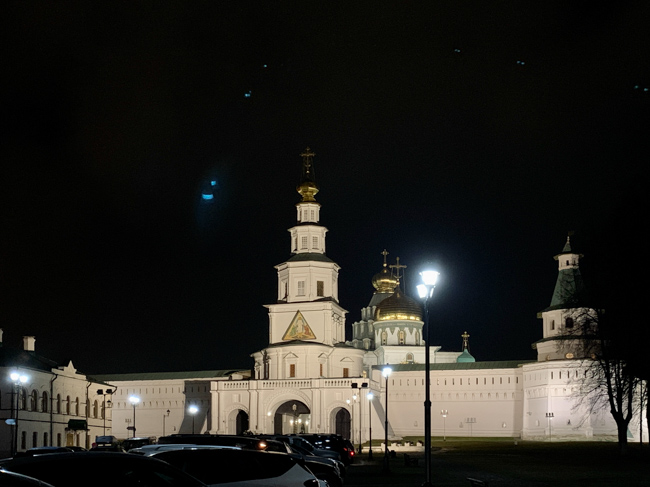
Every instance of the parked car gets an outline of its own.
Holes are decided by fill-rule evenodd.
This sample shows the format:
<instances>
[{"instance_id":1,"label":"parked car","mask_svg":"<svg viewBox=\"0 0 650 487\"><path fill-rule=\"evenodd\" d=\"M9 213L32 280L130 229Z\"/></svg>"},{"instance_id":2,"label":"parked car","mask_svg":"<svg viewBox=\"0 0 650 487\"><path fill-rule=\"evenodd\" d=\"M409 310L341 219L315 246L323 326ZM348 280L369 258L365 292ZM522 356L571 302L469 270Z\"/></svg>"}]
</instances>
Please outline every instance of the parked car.
<instances>
[{"instance_id":1,"label":"parked car","mask_svg":"<svg viewBox=\"0 0 650 487\"><path fill-rule=\"evenodd\" d=\"M162 460L197 478L208 485L229 486L263 486L310 487L327 486L326 482L319 481L311 471L301 462L284 453L249 450L217 449L191 449L162 451L152 455L152 457Z\"/></svg>"},{"instance_id":2,"label":"parked car","mask_svg":"<svg viewBox=\"0 0 650 487\"><path fill-rule=\"evenodd\" d=\"M75 451L72 448L68 447L46 446L41 447L34 447L27 450L23 452L16 452L15 456L16 458L23 457L30 457L38 455L50 454L57 453L70 453Z\"/></svg>"},{"instance_id":3,"label":"parked car","mask_svg":"<svg viewBox=\"0 0 650 487\"><path fill-rule=\"evenodd\" d=\"M352 463L355 453L354 447L350 441L339 435L333 434L300 434L299 437L305 438L313 444L316 448L336 451L341 457L341 459L346 466Z\"/></svg>"},{"instance_id":4,"label":"parked car","mask_svg":"<svg viewBox=\"0 0 650 487\"><path fill-rule=\"evenodd\" d=\"M267 449L267 445L265 441L253 436L222 435L200 434L202 435L190 434L175 434L158 438L158 444L190 444L205 445L234 446L243 449L250 449L263 451Z\"/></svg>"},{"instance_id":5,"label":"parked car","mask_svg":"<svg viewBox=\"0 0 650 487\"><path fill-rule=\"evenodd\" d=\"M212 448L235 449L241 449L235 446L200 445L192 444L156 444L152 445L145 445L139 448L130 449L128 453L150 456L158 452L163 451L185 449L207 449Z\"/></svg>"},{"instance_id":6,"label":"parked car","mask_svg":"<svg viewBox=\"0 0 650 487\"><path fill-rule=\"evenodd\" d=\"M31 477L17 473L1 469L0 470L0 485L4 487L53 487L52 485Z\"/></svg>"},{"instance_id":7,"label":"parked car","mask_svg":"<svg viewBox=\"0 0 650 487\"><path fill-rule=\"evenodd\" d=\"M147 445L155 444L155 438L145 437L134 437L130 438L124 439L121 443L122 448L127 452L132 449Z\"/></svg>"},{"instance_id":8,"label":"parked car","mask_svg":"<svg viewBox=\"0 0 650 487\"><path fill-rule=\"evenodd\" d=\"M326 480L331 487L340 487L343 483L343 479L345 475L345 466L339 459L316 455L300 446L299 443L305 443L306 440L288 436L280 435L260 435L259 437L266 440L268 442L273 441L280 442L285 447L284 451L303 460L311 471L320 479Z\"/></svg>"},{"instance_id":9,"label":"parked car","mask_svg":"<svg viewBox=\"0 0 650 487\"><path fill-rule=\"evenodd\" d=\"M86 487L90 484L94 487L204 487L204 484L195 478L164 462L148 457L111 452L76 452L9 459L0 461L0 469L29 476L57 487Z\"/></svg>"}]
</instances>

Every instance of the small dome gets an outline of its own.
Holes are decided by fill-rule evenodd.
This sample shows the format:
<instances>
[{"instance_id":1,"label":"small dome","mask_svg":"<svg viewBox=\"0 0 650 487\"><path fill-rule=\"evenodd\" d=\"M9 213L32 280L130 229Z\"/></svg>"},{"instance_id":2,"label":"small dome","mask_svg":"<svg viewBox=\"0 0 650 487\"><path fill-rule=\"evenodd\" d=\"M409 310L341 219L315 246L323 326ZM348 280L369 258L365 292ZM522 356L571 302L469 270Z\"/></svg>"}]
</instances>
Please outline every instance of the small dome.
<instances>
[{"instance_id":1,"label":"small dome","mask_svg":"<svg viewBox=\"0 0 650 487\"><path fill-rule=\"evenodd\" d=\"M464 363L475 362L475 358L469 353L467 349L464 349L462 353L457 357L457 363Z\"/></svg>"},{"instance_id":2,"label":"small dome","mask_svg":"<svg viewBox=\"0 0 650 487\"><path fill-rule=\"evenodd\" d=\"M388 292L393 293L398 284L397 279L391 275L390 271L384 266L381 271L374 275L372 279L372 283L376 290L380 293L386 293Z\"/></svg>"},{"instance_id":3,"label":"small dome","mask_svg":"<svg viewBox=\"0 0 650 487\"><path fill-rule=\"evenodd\" d=\"M419 304L409 297L403 294L398 285L395 293L391 296L383 300L377 307L375 313L375 321L401 320L422 321L422 310Z\"/></svg>"}]
</instances>

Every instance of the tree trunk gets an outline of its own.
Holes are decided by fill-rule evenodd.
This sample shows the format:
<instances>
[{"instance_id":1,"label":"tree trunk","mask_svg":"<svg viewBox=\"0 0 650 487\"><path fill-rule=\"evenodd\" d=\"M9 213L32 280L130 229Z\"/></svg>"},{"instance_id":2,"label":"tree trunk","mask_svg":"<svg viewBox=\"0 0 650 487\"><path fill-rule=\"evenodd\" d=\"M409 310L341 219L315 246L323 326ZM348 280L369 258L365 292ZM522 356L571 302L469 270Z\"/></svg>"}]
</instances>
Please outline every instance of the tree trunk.
<instances>
[{"instance_id":1,"label":"tree trunk","mask_svg":"<svg viewBox=\"0 0 650 487\"><path fill-rule=\"evenodd\" d=\"M628 441L627 434L628 426L627 422L617 418L617 429L619 452L620 455L626 455L627 451Z\"/></svg>"}]
</instances>

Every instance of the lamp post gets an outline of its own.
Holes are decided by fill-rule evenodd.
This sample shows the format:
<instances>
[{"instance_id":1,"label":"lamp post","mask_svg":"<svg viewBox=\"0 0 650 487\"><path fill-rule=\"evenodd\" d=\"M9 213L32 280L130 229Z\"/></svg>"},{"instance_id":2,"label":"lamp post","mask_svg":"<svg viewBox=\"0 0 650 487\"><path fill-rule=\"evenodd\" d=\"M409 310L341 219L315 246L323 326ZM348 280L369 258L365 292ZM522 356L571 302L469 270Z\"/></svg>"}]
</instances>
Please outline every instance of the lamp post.
<instances>
[{"instance_id":1,"label":"lamp post","mask_svg":"<svg viewBox=\"0 0 650 487\"><path fill-rule=\"evenodd\" d=\"M14 456L18 450L18 429L19 401L20 387L24 384L29 380L29 376L25 374L20 373L16 371L12 371L9 377L13 384L13 393L15 396L15 413L13 425L14 427L14 432L12 444L12 456ZM14 401L12 401L12 410L13 406Z\"/></svg>"},{"instance_id":2,"label":"lamp post","mask_svg":"<svg viewBox=\"0 0 650 487\"><path fill-rule=\"evenodd\" d=\"M430 340L429 305L439 274L437 271L430 270L426 270L420 273L422 277L422 284L417 285L418 294L424 301L425 350L425 399L424 403L425 443L425 481L422 486L431 486L431 411L430 388Z\"/></svg>"},{"instance_id":3,"label":"lamp post","mask_svg":"<svg viewBox=\"0 0 650 487\"><path fill-rule=\"evenodd\" d=\"M133 424L132 429L133 433L132 437L135 437L136 433L136 407L139 402L140 402L140 398L137 396L133 395L129 397L129 401L133 406Z\"/></svg>"},{"instance_id":4,"label":"lamp post","mask_svg":"<svg viewBox=\"0 0 650 487\"><path fill-rule=\"evenodd\" d=\"M546 413L547 423L548 421L549 437L550 441L552 441L552 420L554 417L554 413L552 412L548 412Z\"/></svg>"},{"instance_id":5,"label":"lamp post","mask_svg":"<svg viewBox=\"0 0 650 487\"><path fill-rule=\"evenodd\" d=\"M383 469L384 473L389 473L390 471L389 457L388 446L388 396L388 379L392 372L392 367L384 367L382 374L385 379L386 392L385 411L385 447L383 465Z\"/></svg>"},{"instance_id":6,"label":"lamp post","mask_svg":"<svg viewBox=\"0 0 650 487\"><path fill-rule=\"evenodd\" d=\"M166 410L166 414L163 414L163 436L165 436L165 427L166 419L170 414L170 409Z\"/></svg>"},{"instance_id":7,"label":"lamp post","mask_svg":"<svg viewBox=\"0 0 650 487\"><path fill-rule=\"evenodd\" d=\"M195 434L195 417L199 409L196 405L193 404L188 407L188 411L189 413L192 417L192 434Z\"/></svg>"},{"instance_id":8,"label":"lamp post","mask_svg":"<svg viewBox=\"0 0 650 487\"><path fill-rule=\"evenodd\" d=\"M106 392L102 389L98 389L97 391L97 395L101 395L103 398L102 407L103 429L103 435L106 436L106 395L112 395L113 391L112 389L106 389ZM109 400L109 404L110 406L110 402Z\"/></svg>"},{"instance_id":9,"label":"lamp post","mask_svg":"<svg viewBox=\"0 0 650 487\"><path fill-rule=\"evenodd\" d=\"M351 410L350 419L350 440L353 444L354 442L354 437L353 418L353 412L354 410L352 405L351 407L351 400L346 398L346 402L348 406Z\"/></svg>"},{"instance_id":10,"label":"lamp post","mask_svg":"<svg viewBox=\"0 0 650 487\"><path fill-rule=\"evenodd\" d=\"M448 410L444 409L440 413L443 418L443 441L446 441L446 418L448 414Z\"/></svg>"},{"instance_id":11,"label":"lamp post","mask_svg":"<svg viewBox=\"0 0 650 487\"><path fill-rule=\"evenodd\" d=\"M372 444L372 428L371 424L372 410L372 401L374 397L373 393L368 391L367 395L369 410L369 450L368 459L371 460L373 459Z\"/></svg>"}]
</instances>

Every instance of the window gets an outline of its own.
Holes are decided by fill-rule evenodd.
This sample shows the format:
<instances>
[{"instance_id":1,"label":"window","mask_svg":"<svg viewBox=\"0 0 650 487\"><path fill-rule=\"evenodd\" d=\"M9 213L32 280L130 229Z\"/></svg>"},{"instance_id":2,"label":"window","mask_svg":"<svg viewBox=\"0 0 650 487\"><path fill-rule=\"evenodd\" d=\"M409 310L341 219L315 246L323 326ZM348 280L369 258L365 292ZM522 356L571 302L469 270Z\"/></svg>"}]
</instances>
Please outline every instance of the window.
<instances>
[{"instance_id":1,"label":"window","mask_svg":"<svg viewBox=\"0 0 650 487\"><path fill-rule=\"evenodd\" d=\"M312 237L312 247L313 249L317 249L318 247L318 238L319 237L316 236Z\"/></svg>"},{"instance_id":2,"label":"window","mask_svg":"<svg viewBox=\"0 0 650 487\"><path fill-rule=\"evenodd\" d=\"M38 434L37 432L33 432L32 437L32 447L37 447L38 445Z\"/></svg>"},{"instance_id":3,"label":"window","mask_svg":"<svg viewBox=\"0 0 650 487\"><path fill-rule=\"evenodd\" d=\"M93 412L92 414L94 418L97 418L98 416L98 402L96 399L93 404Z\"/></svg>"},{"instance_id":4,"label":"window","mask_svg":"<svg viewBox=\"0 0 650 487\"><path fill-rule=\"evenodd\" d=\"M322 297L325 295L324 292L324 281L317 281L317 296Z\"/></svg>"},{"instance_id":5,"label":"window","mask_svg":"<svg viewBox=\"0 0 650 487\"><path fill-rule=\"evenodd\" d=\"M308 238L307 236L303 236L301 239L301 248L303 249L307 249L308 245Z\"/></svg>"},{"instance_id":6,"label":"window","mask_svg":"<svg viewBox=\"0 0 650 487\"><path fill-rule=\"evenodd\" d=\"M56 410L55 412L59 414L61 413L61 395L59 394L57 394L56 406ZM58 446L60 446L59 444Z\"/></svg>"},{"instance_id":7,"label":"window","mask_svg":"<svg viewBox=\"0 0 650 487\"><path fill-rule=\"evenodd\" d=\"M319 365L319 374L322 378L324 376L323 371L324 368L322 363L320 364Z\"/></svg>"},{"instance_id":8,"label":"window","mask_svg":"<svg viewBox=\"0 0 650 487\"><path fill-rule=\"evenodd\" d=\"M22 431L21 438L21 449L25 450L27 448L26 443L27 439L26 441L27 434L26 431Z\"/></svg>"},{"instance_id":9,"label":"window","mask_svg":"<svg viewBox=\"0 0 650 487\"><path fill-rule=\"evenodd\" d=\"M304 296L305 294L305 281L298 281L297 286L298 284L298 290L297 295L300 296Z\"/></svg>"},{"instance_id":10,"label":"window","mask_svg":"<svg viewBox=\"0 0 650 487\"><path fill-rule=\"evenodd\" d=\"M569 318L571 317L567 318L566 317L565 326L567 329L571 329L574 327L574 323L573 318Z\"/></svg>"},{"instance_id":11,"label":"window","mask_svg":"<svg viewBox=\"0 0 650 487\"><path fill-rule=\"evenodd\" d=\"M349 368L343 368L343 376L344 378L348 378L349 376Z\"/></svg>"},{"instance_id":12,"label":"window","mask_svg":"<svg viewBox=\"0 0 650 487\"><path fill-rule=\"evenodd\" d=\"M405 343L405 332L402 330L400 330L398 335L399 345L404 345Z\"/></svg>"},{"instance_id":13,"label":"window","mask_svg":"<svg viewBox=\"0 0 650 487\"><path fill-rule=\"evenodd\" d=\"M48 394L45 390L42 395L42 412L49 412L49 399Z\"/></svg>"},{"instance_id":14,"label":"window","mask_svg":"<svg viewBox=\"0 0 650 487\"><path fill-rule=\"evenodd\" d=\"M551 320L550 326L550 330L554 330L555 328L555 321L553 320Z\"/></svg>"},{"instance_id":15,"label":"window","mask_svg":"<svg viewBox=\"0 0 650 487\"><path fill-rule=\"evenodd\" d=\"M66 401L66 407L65 414L70 415L71 409L71 401L70 396L67 396Z\"/></svg>"},{"instance_id":16,"label":"window","mask_svg":"<svg viewBox=\"0 0 650 487\"><path fill-rule=\"evenodd\" d=\"M49 435L46 431L43 436L43 446L51 446L47 443L49 442Z\"/></svg>"},{"instance_id":17,"label":"window","mask_svg":"<svg viewBox=\"0 0 650 487\"><path fill-rule=\"evenodd\" d=\"M33 390L30 397L30 410L33 411L37 411L38 409L37 404L38 406L38 394L36 390Z\"/></svg>"},{"instance_id":18,"label":"window","mask_svg":"<svg viewBox=\"0 0 650 487\"><path fill-rule=\"evenodd\" d=\"M78 397L77 397L75 401L75 415L78 416L80 415L80 401Z\"/></svg>"},{"instance_id":19,"label":"window","mask_svg":"<svg viewBox=\"0 0 650 487\"><path fill-rule=\"evenodd\" d=\"M386 331L382 331L381 338L381 344L383 345L387 345L387 333Z\"/></svg>"},{"instance_id":20,"label":"window","mask_svg":"<svg viewBox=\"0 0 650 487\"><path fill-rule=\"evenodd\" d=\"M23 410L27 410L27 393L25 389L21 388L19 395L20 401L20 409Z\"/></svg>"},{"instance_id":21,"label":"window","mask_svg":"<svg viewBox=\"0 0 650 487\"><path fill-rule=\"evenodd\" d=\"M290 364L289 367L289 377L293 378L296 377L296 365L294 364Z\"/></svg>"},{"instance_id":22,"label":"window","mask_svg":"<svg viewBox=\"0 0 650 487\"><path fill-rule=\"evenodd\" d=\"M62 437L61 433L57 433L57 445L55 446L62 446Z\"/></svg>"}]
</instances>

